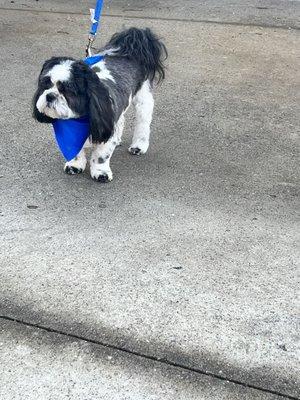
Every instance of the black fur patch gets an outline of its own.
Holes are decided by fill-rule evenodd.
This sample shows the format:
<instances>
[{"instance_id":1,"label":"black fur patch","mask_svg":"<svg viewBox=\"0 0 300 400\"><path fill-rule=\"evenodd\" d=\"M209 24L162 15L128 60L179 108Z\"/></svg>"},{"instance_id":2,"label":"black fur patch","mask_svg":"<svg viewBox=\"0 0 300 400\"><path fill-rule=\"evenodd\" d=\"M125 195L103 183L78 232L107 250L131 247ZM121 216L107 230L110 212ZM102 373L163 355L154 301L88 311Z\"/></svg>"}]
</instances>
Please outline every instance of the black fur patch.
<instances>
[{"instance_id":1,"label":"black fur patch","mask_svg":"<svg viewBox=\"0 0 300 400\"><path fill-rule=\"evenodd\" d=\"M99 157L98 159L98 163L101 164L105 163L105 162L108 158L108 156L104 157Z\"/></svg>"},{"instance_id":2,"label":"black fur patch","mask_svg":"<svg viewBox=\"0 0 300 400\"><path fill-rule=\"evenodd\" d=\"M83 169L74 167L72 166L66 166L65 169L65 173L69 175L74 175L79 174L83 172Z\"/></svg>"}]
</instances>

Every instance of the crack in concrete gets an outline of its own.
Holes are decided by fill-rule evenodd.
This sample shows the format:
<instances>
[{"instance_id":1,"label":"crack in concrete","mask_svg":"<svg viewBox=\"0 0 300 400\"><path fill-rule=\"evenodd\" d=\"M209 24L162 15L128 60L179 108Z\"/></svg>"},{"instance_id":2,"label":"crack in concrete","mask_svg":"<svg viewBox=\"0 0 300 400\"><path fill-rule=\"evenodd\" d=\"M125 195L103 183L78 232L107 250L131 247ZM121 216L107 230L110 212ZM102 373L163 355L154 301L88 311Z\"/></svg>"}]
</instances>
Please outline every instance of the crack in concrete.
<instances>
[{"instance_id":1,"label":"crack in concrete","mask_svg":"<svg viewBox=\"0 0 300 400\"><path fill-rule=\"evenodd\" d=\"M241 386L248 389L252 389L269 394L276 395L285 399L294 400L300 400L299 398L273 390L265 388L230 378L225 377L217 374L186 366L179 363L173 362L164 358L149 355L136 351L117 346L112 344L106 343L81 336L33 323L19 319L3 315L0 315L0 319L20 324L29 327L41 330L46 332L55 334L90 343L127 354L133 355L143 359L152 361L169 366L181 369L192 373L196 373L202 375Z\"/></svg>"},{"instance_id":2,"label":"crack in concrete","mask_svg":"<svg viewBox=\"0 0 300 400\"><path fill-rule=\"evenodd\" d=\"M293 30L299 31L300 27L298 26L290 26L271 24L248 23L229 21L224 21L200 19L176 18L159 17L151 16L142 16L126 14L111 14L103 13L103 17L114 18L138 19L147 20L156 20L163 21L178 22L212 24L222 25L229 26L252 27L270 29ZM87 13L81 12L58 11L48 10L27 9L15 8L0 7L0 10L4 11L21 12L28 12L42 14L44 13L49 14L72 15L88 15Z\"/></svg>"}]
</instances>

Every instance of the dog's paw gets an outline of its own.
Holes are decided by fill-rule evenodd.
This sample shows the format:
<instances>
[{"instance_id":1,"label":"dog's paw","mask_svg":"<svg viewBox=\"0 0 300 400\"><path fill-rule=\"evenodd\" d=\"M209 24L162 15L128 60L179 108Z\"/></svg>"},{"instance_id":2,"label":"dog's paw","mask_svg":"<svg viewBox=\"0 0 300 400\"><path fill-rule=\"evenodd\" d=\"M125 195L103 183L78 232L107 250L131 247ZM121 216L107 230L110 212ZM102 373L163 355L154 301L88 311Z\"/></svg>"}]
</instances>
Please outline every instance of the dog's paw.
<instances>
[{"instance_id":1,"label":"dog's paw","mask_svg":"<svg viewBox=\"0 0 300 400\"><path fill-rule=\"evenodd\" d=\"M64 168L64 172L69 175L74 175L79 174L83 172L83 169L81 168L77 168L73 166L67 165Z\"/></svg>"},{"instance_id":2,"label":"dog's paw","mask_svg":"<svg viewBox=\"0 0 300 400\"><path fill-rule=\"evenodd\" d=\"M128 151L129 151L130 154L135 155L139 155L143 154L140 148L136 147L129 147Z\"/></svg>"},{"instance_id":3,"label":"dog's paw","mask_svg":"<svg viewBox=\"0 0 300 400\"><path fill-rule=\"evenodd\" d=\"M133 155L141 155L146 153L148 149L149 145L149 141L142 141L140 140L135 143L131 143L133 144L128 148L129 153Z\"/></svg>"},{"instance_id":4,"label":"dog's paw","mask_svg":"<svg viewBox=\"0 0 300 400\"><path fill-rule=\"evenodd\" d=\"M87 161L84 155L80 157L76 157L73 159L65 163L64 170L66 174L71 175L76 175L81 173L85 170Z\"/></svg>"},{"instance_id":5,"label":"dog's paw","mask_svg":"<svg viewBox=\"0 0 300 400\"><path fill-rule=\"evenodd\" d=\"M102 183L107 183L113 180L112 174L110 177L107 173L103 173L98 176L93 178L96 181Z\"/></svg>"},{"instance_id":6,"label":"dog's paw","mask_svg":"<svg viewBox=\"0 0 300 400\"><path fill-rule=\"evenodd\" d=\"M91 177L96 181L102 183L107 183L111 181L112 181L113 177L112 171L110 170L102 170L95 168L92 167L91 170Z\"/></svg>"},{"instance_id":7,"label":"dog's paw","mask_svg":"<svg viewBox=\"0 0 300 400\"><path fill-rule=\"evenodd\" d=\"M128 150L130 154L134 155L138 155L138 156L146 153L147 150L144 150L138 147L129 147L129 149Z\"/></svg>"}]
</instances>

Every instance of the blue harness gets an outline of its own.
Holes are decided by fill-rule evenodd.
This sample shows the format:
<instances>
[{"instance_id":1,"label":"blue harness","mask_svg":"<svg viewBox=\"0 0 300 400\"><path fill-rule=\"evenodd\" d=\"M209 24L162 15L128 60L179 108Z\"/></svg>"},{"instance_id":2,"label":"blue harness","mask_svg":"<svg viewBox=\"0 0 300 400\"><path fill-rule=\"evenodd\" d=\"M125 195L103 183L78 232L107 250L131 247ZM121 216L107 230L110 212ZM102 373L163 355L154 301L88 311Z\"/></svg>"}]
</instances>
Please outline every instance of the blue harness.
<instances>
[{"instance_id":1,"label":"blue harness","mask_svg":"<svg viewBox=\"0 0 300 400\"><path fill-rule=\"evenodd\" d=\"M83 147L87 139L88 139L90 130L89 117L84 117L76 119L75 118L66 120L60 119L54 120L53 125L56 141L63 155L67 161L69 161L76 157ZM83 61L90 67L104 59L104 56L100 55L91 55L91 48L92 44L95 39L100 21L101 13L103 6L103 0L97 0L96 7L92 19L92 23L89 35L89 41L86 50L86 57Z\"/></svg>"}]
</instances>

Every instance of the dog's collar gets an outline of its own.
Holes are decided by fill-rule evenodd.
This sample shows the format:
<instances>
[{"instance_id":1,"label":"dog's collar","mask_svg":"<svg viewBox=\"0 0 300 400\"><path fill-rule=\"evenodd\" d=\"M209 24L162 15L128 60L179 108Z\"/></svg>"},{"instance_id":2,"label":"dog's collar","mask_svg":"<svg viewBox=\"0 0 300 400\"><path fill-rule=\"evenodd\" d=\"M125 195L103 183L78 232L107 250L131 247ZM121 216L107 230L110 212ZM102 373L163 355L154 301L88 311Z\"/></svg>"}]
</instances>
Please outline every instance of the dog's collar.
<instances>
[{"instance_id":1,"label":"dog's collar","mask_svg":"<svg viewBox=\"0 0 300 400\"><path fill-rule=\"evenodd\" d=\"M86 64L91 67L92 66L97 63L103 60L104 58L104 56L102 55L93 55L95 56L90 56L86 58L83 60L85 64Z\"/></svg>"}]
</instances>

